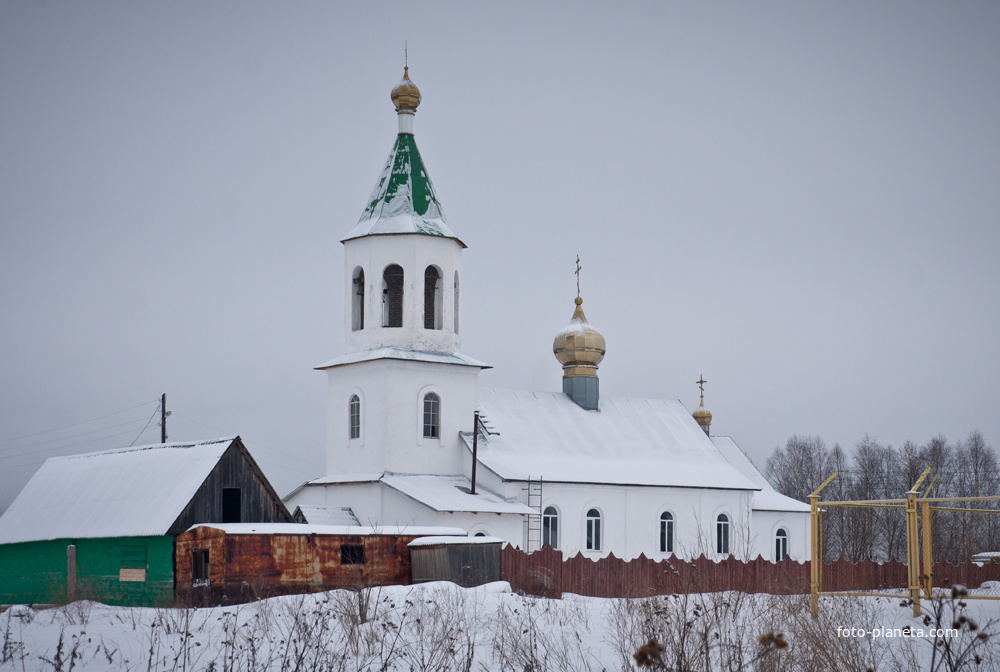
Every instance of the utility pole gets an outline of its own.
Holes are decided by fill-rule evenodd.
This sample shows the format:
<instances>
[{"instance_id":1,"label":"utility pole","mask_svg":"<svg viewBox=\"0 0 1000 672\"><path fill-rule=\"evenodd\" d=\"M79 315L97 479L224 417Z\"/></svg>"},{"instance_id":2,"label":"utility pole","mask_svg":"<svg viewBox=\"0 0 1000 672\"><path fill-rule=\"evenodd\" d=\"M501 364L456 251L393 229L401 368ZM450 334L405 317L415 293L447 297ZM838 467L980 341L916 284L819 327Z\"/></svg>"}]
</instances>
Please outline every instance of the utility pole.
<instances>
[{"instance_id":1,"label":"utility pole","mask_svg":"<svg viewBox=\"0 0 1000 672\"><path fill-rule=\"evenodd\" d=\"M161 443L167 443L166 417L170 414L166 410L166 395L164 392L161 396L160 411L161 409L161 420L160 424L161 428Z\"/></svg>"},{"instance_id":2,"label":"utility pole","mask_svg":"<svg viewBox=\"0 0 1000 672\"><path fill-rule=\"evenodd\" d=\"M473 448L471 483L470 495L476 495L476 476L478 456L478 437L480 420L479 417L479 411L477 410L474 414Z\"/></svg>"}]
</instances>

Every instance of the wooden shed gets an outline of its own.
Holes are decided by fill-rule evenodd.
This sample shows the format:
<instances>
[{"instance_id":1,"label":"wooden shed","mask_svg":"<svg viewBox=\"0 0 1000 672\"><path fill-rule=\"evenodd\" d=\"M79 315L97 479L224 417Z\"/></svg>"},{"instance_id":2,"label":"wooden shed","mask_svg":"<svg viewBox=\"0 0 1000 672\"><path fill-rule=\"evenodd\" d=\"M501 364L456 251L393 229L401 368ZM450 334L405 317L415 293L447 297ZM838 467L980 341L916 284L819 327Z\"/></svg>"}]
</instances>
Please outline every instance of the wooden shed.
<instances>
[{"instance_id":1,"label":"wooden shed","mask_svg":"<svg viewBox=\"0 0 1000 672\"><path fill-rule=\"evenodd\" d=\"M409 584L411 575L409 543L428 534L442 539L466 533L458 528L434 527L374 527L300 524L214 524L196 526L177 537L175 549L176 582L178 599L200 603L239 602L280 594L311 592L340 588L357 588L374 585Z\"/></svg>"},{"instance_id":2,"label":"wooden shed","mask_svg":"<svg viewBox=\"0 0 1000 672\"><path fill-rule=\"evenodd\" d=\"M476 537L424 537L410 542L411 574L413 583L443 580L451 581L463 587L470 587L501 580L501 548L504 541L496 537L478 536Z\"/></svg>"},{"instance_id":3,"label":"wooden shed","mask_svg":"<svg viewBox=\"0 0 1000 672\"><path fill-rule=\"evenodd\" d=\"M169 604L174 598L174 537L198 522L290 522L292 518L238 436L196 443L171 443L47 459L0 519L0 603L62 603L86 597L111 604L152 606Z\"/></svg>"}]
</instances>

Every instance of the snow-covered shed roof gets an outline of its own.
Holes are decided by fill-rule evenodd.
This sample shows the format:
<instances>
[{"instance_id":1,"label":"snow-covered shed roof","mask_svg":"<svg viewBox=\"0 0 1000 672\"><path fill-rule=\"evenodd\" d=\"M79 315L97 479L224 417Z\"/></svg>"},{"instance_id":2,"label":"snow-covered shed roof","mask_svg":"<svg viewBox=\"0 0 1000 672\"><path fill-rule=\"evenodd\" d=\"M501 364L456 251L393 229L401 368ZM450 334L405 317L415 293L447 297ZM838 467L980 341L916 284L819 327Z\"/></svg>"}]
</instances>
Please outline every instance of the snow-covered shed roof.
<instances>
[{"instance_id":1,"label":"snow-covered shed roof","mask_svg":"<svg viewBox=\"0 0 1000 672\"><path fill-rule=\"evenodd\" d=\"M293 518L299 519L297 514L301 514L307 524L320 525L360 526L360 523L353 511L350 507L297 506L296 510L293 514Z\"/></svg>"},{"instance_id":2,"label":"snow-covered shed roof","mask_svg":"<svg viewBox=\"0 0 1000 672\"><path fill-rule=\"evenodd\" d=\"M0 544L55 539L164 535L177 519L237 436L196 443L173 443L135 447L48 459L35 474L0 519Z\"/></svg>"},{"instance_id":3,"label":"snow-covered shed roof","mask_svg":"<svg viewBox=\"0 0 1000 672\"><path fill-rule=\"evenodd\" d=\"M191 530L201 527L218 529L230 535L268 534L275 535L311 535L356 536L401 536L466 537L466 531L460 528L443 526L406 526L384 525L374 526L297 524L293 523L208 523L191 526Z\"/></svg>"},{"instance_id":4,"label":"snow-covered shed roof","mask_svg":"<svg viewBox=\"0 0 1000 672\"><path fill-rule=\"evenodd\" d=\"M495 513L534 514L538 512L519 502L506 500L479 487L475 495L469 494L471 483L469 479L461 476L411 475L399 475L387 474L380 480L387 486L436 511L443 512L484 512Z\"/></svg>"},{"instance_id":5,"label":"snow-covered shed roof","mask_svg":"<svg viewBox=\"0 0 1000 672\"><path fill-rule=\"evenodd\" d=\"M411 548L430 546L447 545L492 544L503 544L507 543L505 540L497 537L487 536L459 537L427 536L411 541L406 545Z\"/></svg>"},{"instance_id":6,"label":"snow-covered shed roof","mask_svg":"<svg viewBox=\"0 0 1000 672\"><path fill-rule=\"evenodd\" d=\"M410 350L401 348L390 347L376 350L355 352L343 355L318 366L314 369L322 370L344 365L381 359L388 359L448 364L475 367L483 369L493 368L489 365L460 353L441 353Z\"/></svg>"},{"instance_id":7,"label":"snow-covered shed roof","mask_svg":"<svg viewBox=\"0 0 1000 672\"><path fill-rule=\"evenodd\" d=\"M760 486L760 490L754 494L752 510L761 510L797 512L807 512L811 510L809 505L777 492L756 467L745 453L731 437L713 436L712 441L731 465Z\"/></svg>"},{"instance_id":8,"label":"snow-covered shed roof","mask_svg":"<svg viewBox=\"0 0 1000 672\"><path fill-rule=\"evenodd\" d=\"M412 133L399 133L384 168L357 225L343 238L341 242L365 236L375 235L422 234L454 239L462 248L467 247L449 227L417 147Z\"/></svg>"},{"instance_id":9,"label":"snow-covered shed roof","mask_svg":"<svg viewBox=\"0 0 1000 672\"><path fill-rule=\"evenodd\" d=\"M513 391L486 388L480 390L480 411L499 434L482 435L478 448L479 461L504 479L522 480L542 478L546 481L757 490L761 487L731 464L693 419L690 413L679 401L629 398L602 398L598 412L585 410L562 393ZM462 436L471 447L471 434Z\"/></svg>"}]
</instances>

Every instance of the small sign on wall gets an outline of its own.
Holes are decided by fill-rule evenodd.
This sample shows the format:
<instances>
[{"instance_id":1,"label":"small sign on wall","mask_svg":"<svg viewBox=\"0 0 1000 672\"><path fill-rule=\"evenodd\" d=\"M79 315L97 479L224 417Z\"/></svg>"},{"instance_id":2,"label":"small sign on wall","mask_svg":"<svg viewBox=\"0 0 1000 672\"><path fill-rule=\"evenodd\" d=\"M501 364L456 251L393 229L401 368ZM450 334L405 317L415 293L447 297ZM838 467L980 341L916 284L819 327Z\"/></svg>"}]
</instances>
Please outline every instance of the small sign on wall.
<instances>
[{"instance_id":1,"label":"small sign on wall","mask_svg":"<svg viewBox=\"0 0 1000 672\"><path fill-rule=\"evenodd\" d=\"M120 582L146 582L146 568L120 568Z\"/></svg>"}]
</instances>

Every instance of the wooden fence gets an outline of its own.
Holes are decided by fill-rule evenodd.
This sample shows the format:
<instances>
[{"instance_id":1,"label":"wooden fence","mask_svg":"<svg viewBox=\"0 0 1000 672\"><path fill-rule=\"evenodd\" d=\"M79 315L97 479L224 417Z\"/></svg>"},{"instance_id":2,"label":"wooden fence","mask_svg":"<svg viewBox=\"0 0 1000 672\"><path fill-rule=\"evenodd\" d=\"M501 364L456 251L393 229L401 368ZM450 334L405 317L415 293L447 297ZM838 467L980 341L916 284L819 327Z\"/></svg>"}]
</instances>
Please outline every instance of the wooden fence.
<instances>
[{"instance_id":1,"label":"wooden fence","mask_svg":"<svg viewBox=\"0 0 1000 672\"><path fill-rule=\"evenodd\" d=\"M690 560L675 558L654 561L642 555L628 562L612 555L594 561L581 553L564 560L563 554L548 547L530 554L507 545L501 552L501 575L516 590L545 595L566 592L597 597L640 597L658 594L709 592L736 590L748 593L806 594L810 593L810 565L787 559L777 563L760 558L746 562L730 557L717 562L703 556ZM840 560L823 565L823 592L848 591L894 590L905 596L908 587L906 565L894 560L883 563L866 560L856 563ZM947 587L956 582L976 589L985 581L1000 581L1000 563L991 563L980 567L971 562L957 566L941 563L934 565L935 586Z\"/></svg>"}]
</instances>

